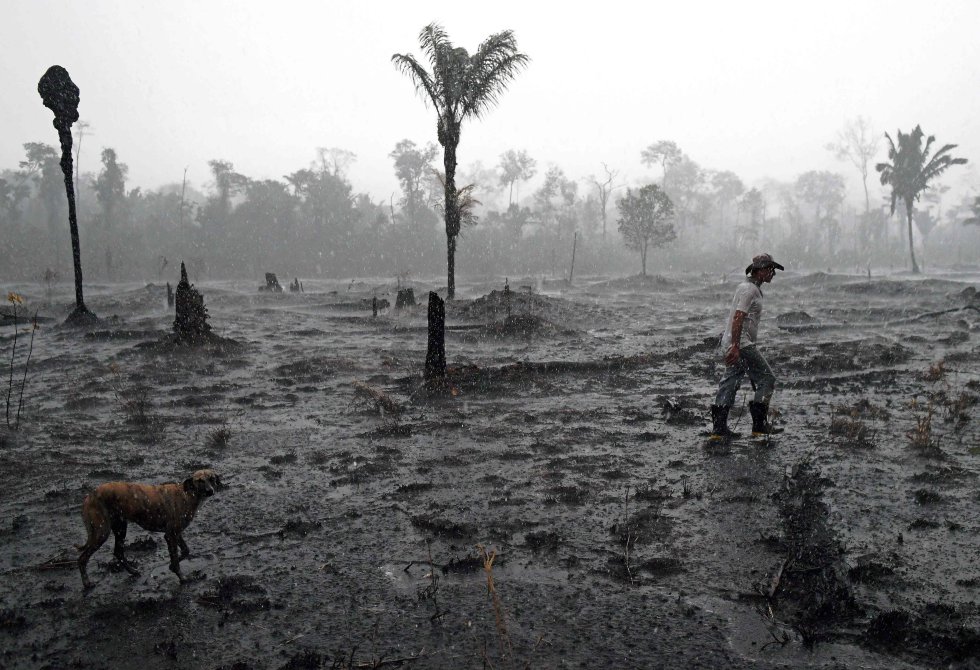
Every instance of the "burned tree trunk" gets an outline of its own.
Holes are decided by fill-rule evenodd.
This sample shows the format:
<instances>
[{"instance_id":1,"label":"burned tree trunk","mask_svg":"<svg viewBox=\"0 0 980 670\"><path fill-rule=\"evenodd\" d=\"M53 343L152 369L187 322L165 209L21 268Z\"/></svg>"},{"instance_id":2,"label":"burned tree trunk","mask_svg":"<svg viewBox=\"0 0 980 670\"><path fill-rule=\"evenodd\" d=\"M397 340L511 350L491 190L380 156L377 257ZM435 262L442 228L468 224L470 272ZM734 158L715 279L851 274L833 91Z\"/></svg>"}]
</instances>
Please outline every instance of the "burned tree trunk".
<instances>
[{"instance_id":1,"label":"burned tree trunk","mask_svg":"<svg viewBox=\"0 0 980 670\"><path fill-rule=\"evenodd\" d=\"M428 343L424 374L424 379L428 380L446 377L445 336L445 303L435 292L430 292L428 306Z\"/></svg>"},{"instance_id":2,"label":"burned tree trunk","mask_svg":"<svg viewBox=\"0 0 980 670\"><path fill-rule=\"evenodd\" d=\"M181 261L181 279L177 286L175 298L176 310L176 316L173 327L178 343L199 344L210 338L211 334L211 326L207 323L208 313L204 303L202 294L189 283L185 266Z\"/></svg>"},{"instance_id":3,"label":"burned tree trunk","mask_svg":"<svg viewBox=\"0 0 980 670\"><path fill-rule=\"evenodd\" d=\"M259 287L259 292L267 292L282 293L283 289L275 273L266 272L265 275L266 285Z\"/></svg>"},{"instance_id":4,"label":"burned tree trunk","mask_svg":"<svg viewBox=\"0 0 980 670\"><path fill-rule=\"evenodd\" d=\"M68 324L82 325L96 321L97 317L87 309L83 297L80 247L73 182L71 125L79 119L78 106L80 97L78 88L72 81L67 71L62 66L54 65L47 70L38 83L38 90L44 105L53 111L55 116L53 124L58 132L62 153L60 164L63 173L68 204L69 223L72 246L75 283L76 307L66 320Z\"/></svg>"},{"instance_id":5,"label":"burned tree trunk","mask_svg":"<svg viewBox=\"0 0 980 670\"><path fill-rule=\"evenodd\" d=\"M175 299L173 290L169 282L166 283L167 299L167 304L168 308L174 307L175 303Z\"/></svg>"},{"instance_id":6,"label":"burned tree trunk","mask_svg":"<svg viewBox=\"0 0 980 670\"><path fill-rule=\"evenodd\" d=\"M413 288L399 288L397 291L395 307L399 309L410 306L414 306L416 303Z\"/></svg>"}]
</instances>

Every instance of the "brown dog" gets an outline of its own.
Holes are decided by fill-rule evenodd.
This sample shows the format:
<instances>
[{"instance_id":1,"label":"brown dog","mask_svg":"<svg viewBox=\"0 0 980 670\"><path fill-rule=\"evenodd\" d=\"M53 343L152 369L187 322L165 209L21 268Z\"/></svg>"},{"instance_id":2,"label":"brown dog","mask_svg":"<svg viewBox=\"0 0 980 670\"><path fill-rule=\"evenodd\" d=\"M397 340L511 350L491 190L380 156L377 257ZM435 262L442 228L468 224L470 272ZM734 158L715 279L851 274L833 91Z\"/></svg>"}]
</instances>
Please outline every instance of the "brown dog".
<instances>
[{"instance_id":1,"label":"brown dog","mask_svg":"<svg viewBox=\"0 0 980 670\"><path fill-rule=\"evenodd\" d=\"M86 544L76 547L81 551L78 562L84 589L92 588L85 569L89 560L108 538L110 531L115 535L114 555L129 573L136 575L139 571L127 561L124 551L127 523L131 521L148 531L165 533L170 557L170 568L183 582L179 562L190 555L182 536L183 530L190 524L200 504L222 486L220 480L211 469L196 472L182 483L168 483L153 485L124 482L111 482L103 484L85 498L82 507L82 517L88 534Z\"/></svg>"}]
</instances>

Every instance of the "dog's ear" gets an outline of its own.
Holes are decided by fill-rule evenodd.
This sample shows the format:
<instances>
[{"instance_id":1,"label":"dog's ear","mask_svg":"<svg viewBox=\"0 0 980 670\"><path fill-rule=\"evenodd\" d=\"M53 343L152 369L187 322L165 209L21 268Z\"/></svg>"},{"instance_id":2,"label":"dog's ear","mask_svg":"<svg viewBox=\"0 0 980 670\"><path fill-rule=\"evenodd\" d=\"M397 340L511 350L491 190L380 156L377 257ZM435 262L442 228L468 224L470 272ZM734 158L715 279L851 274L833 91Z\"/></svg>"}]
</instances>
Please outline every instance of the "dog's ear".
<instances>
[{"instance_id":1,"label":"dog's ear","mask_svg":"<svg viewBox=\"0 0 980 670\"><path fill-rule=\"evenodd\" d=\"M187 493L190 494L194 492L194 482L193 478L188 478L183 481L182 486L183 490Z\"/></svg>"}]
</instances>

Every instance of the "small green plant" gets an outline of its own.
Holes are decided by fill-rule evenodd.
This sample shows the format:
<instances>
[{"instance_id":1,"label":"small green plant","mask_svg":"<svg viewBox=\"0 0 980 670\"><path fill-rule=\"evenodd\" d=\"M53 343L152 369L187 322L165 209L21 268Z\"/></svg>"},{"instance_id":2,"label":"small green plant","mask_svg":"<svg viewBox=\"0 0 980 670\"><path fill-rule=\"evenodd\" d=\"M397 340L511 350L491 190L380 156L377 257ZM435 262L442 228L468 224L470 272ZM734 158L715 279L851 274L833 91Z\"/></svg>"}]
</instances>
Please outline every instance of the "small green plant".
<instances>
[{"instance_id":1,"label":"small green plant","mask_svg":"<svg viewBox=\"0 0 980 670\"><path fill-rule=\"evenodd\" d=\"M11 421L11 407L14 394L15 365L18 339L18 306L23 304L23 297L13 292L8 292L7 300L12 306L13 335L9 365L8 385L5 406L5 418L8 429L14 430L18 429L28 375L30 362L33 350L33 344L38 327L36 310L31 320L30 337L29 345L20 386L16 411L13 421Z\"/></svg>"}]
</instances>

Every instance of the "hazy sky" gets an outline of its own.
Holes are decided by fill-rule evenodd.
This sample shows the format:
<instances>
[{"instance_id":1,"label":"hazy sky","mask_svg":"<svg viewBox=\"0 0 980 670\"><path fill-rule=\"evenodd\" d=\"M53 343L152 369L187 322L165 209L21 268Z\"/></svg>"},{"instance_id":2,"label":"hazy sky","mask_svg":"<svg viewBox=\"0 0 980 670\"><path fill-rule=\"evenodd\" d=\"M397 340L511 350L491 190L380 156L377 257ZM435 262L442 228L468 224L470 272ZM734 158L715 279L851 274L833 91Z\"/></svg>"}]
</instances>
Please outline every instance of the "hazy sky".
<instances>
[{"instance_id":1,"label":"hazy sky","mask_svg":"<svg viewBox=\"0 0 980 670\"><path fill-rule=\"evenodd\" d=\"M393 52L419 54L416 37L424 24L439 21L455 43L472 51L491 33L511 28L532 62L484 119L464 125L459 157L462 167L479 159L490 168L507 148L526 149L543 168L553 162L576 180L600 171L604 161L632 185L660 176L640 163L640 151L655 140L671 139L703 167L733 170L749 184L764 177L790 180L808 169L834 169L852 178L853 167L836 161L824 148L847 119L864 114L879 131L909 130L918 122L941 143L958 143L956 154L980 164L980 116L976 99L980 88L980 3L975 0L926 2L881 1L801 2L599 2L595 3L310 1L118 0L1 0L0 5L0 92L0 168L15 168L28 140L57 144L56 133L36 91L37 80L52 63L64 66L81 90L80 114L95 132L83 142L82 171L96 171L100 149L111 146L129 167L129 187L153 188L180 180L185 166L198 189L209 185L208 160L221 157L252 178L279 178L313 161L316 147L340 147L358 154L349 174L355 189L385 200L398 188L388 155L399 140L435 141L435 117L389 60ZM946 181L959 189L980 187L980 172L959 168Z\"/></svg>"}]
</instances>

